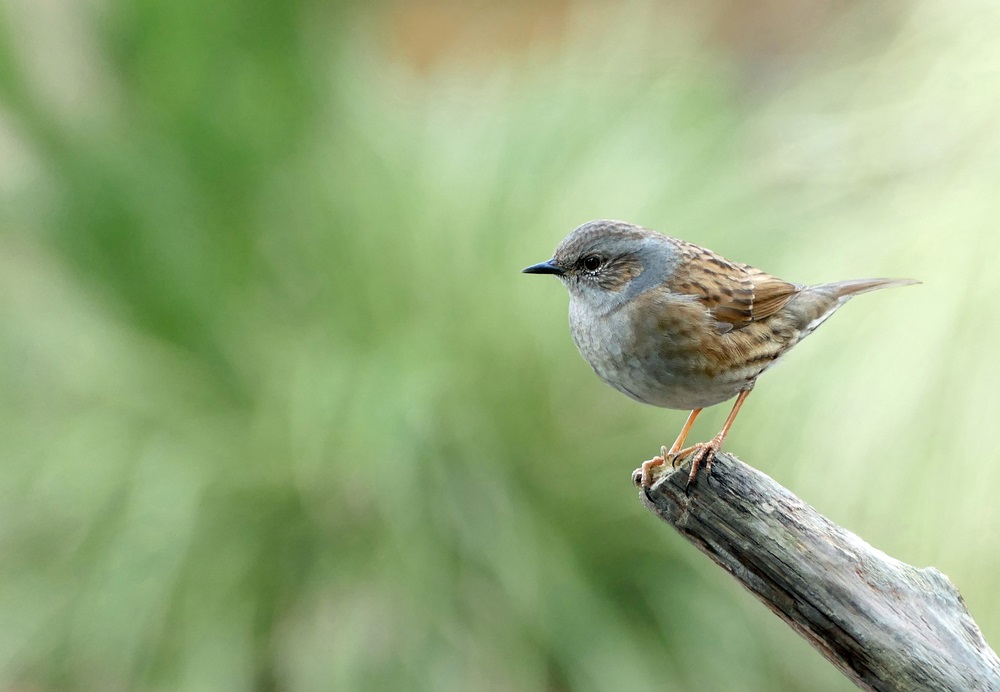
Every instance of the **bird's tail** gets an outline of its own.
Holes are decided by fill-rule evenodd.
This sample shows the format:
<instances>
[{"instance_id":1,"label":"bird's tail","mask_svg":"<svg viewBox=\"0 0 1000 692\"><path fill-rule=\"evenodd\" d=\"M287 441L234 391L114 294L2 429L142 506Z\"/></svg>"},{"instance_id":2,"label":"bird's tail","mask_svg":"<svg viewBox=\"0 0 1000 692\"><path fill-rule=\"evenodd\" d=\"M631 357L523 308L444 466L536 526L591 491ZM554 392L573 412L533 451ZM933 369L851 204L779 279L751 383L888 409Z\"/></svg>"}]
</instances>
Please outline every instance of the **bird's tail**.
<instances>
[{"instance_id":1,"label":"bird's tail","mask_svg":"<svg viewBox=\"0 0 1000 692\"><path fill-rule=\"evenodd\" d=\"M874 290L921 283L919 281L908 279L860 279L835 282L806 287L797 297L798 308L804 323L801 339L814 330L853 296Z\"/></svg>"},{"instance_id":2,"label":"bird's tail","mask_svg":"<svg viewBox=\"0 0 1000 692\"><path fill-rule=\"evenodd\" d=\"M814 286L810 289L818 292L827 293L835 297L842 303L855 295L880 289L921 283L919 281L910 279L863 279L836 282Z\"/></svg>"}]
</instances>

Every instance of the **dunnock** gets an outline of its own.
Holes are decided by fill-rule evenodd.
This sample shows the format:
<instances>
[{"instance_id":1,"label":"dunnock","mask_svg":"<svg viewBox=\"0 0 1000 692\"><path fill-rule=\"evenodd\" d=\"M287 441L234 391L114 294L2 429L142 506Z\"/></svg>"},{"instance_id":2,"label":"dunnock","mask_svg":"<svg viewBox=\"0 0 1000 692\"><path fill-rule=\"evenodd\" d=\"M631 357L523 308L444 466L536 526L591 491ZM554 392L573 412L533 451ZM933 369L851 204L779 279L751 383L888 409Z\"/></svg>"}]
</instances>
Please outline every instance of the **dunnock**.
<instances>
[{"instance_id":1,"label":"dunnock","mask_svg":"<svg viewBox=\"0 0 1000 692\"><path fill-rule=\"evenodd\" d=\"M873 279L845 281L809 286L786 282L748 265L732 262L705 248L625 222L596 219L577 228L560 243L551 260L525 268L524 273L557 275L570 292L570 331L578 349L600 378L621 392L642 403L691 411L673 446L642 465L640 480L645 488L652 484L652 468L694 454L688 482L693 482L702 463L710 474L712 462L742 405L759 376L853 296L867 291L919 282L902 279ZM720 432L710 441L681 449L700 410L736 396L735 404Z\"/></svg>"}]
</instances>

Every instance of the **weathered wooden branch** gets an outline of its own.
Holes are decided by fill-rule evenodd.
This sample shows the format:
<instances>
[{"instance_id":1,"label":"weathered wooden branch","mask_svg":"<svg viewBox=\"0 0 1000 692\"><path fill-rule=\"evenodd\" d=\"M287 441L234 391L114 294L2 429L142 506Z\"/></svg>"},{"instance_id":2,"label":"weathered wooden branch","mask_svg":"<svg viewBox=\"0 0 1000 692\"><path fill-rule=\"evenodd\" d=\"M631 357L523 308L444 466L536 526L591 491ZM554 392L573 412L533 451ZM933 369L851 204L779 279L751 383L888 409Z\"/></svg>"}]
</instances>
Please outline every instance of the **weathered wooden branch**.
<instances>
[{"instance_id":1,"label":"weathered wooden branch","mask_svg":"<svg viewBox=\"0 0 1000 692\"><path fill-rule=\"evenodd\" d=\"M1000 660L984 639L955 586L934 567L918 569L886 555L817 512L766 475L723 453L716 457L710 479L703 469L687 494L687 464L660 477L648 491L641 492L645 505L732 575L861 688L873 690L1000 690Z\"/></svg>"}]
</instances>

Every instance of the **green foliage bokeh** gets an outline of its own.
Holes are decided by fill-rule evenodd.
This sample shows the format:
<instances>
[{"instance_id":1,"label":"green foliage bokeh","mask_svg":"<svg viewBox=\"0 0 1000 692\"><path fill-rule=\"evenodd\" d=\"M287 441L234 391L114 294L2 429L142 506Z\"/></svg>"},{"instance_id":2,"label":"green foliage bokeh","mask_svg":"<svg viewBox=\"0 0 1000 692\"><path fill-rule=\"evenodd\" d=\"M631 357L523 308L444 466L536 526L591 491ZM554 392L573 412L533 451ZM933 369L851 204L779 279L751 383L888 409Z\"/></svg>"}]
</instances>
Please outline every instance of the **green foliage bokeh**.
<instances>
[{"instance_id":1,"label":"green foliage bokeh","mask_svg":"<svg viewBox=\"0 0 1000 692\"><path fill-rule=\"evenodd\" d=\"M673 437L685 413L645 409L600 384L572 348L566 325L566 297L555 281L519 275L521 267L545 259L563 234L592 217L622 218L669 232L800 283L882 275L920 278L924 285L857 299L759 383L727 446L871 543L910 563L937 566L958 584L988 639L1000 639L1000 595L996 591L999 474L987 437L998 414L995 347L1000 167L998 11L988 3L921 2L833 14L787 57L764 60L719 41L712 14L678 6L559 4L561 30L482 50L483 26L436 50L428 64L408 57L397 36L422 8L300 2L109 2L60 7L16 1L0 15L0 689L516 690L850 689L833 668L696 551L642 510L628 481L632 469ZM694 437L713 435L724 409L700 419Z\"/></svg>"}]
</instances>

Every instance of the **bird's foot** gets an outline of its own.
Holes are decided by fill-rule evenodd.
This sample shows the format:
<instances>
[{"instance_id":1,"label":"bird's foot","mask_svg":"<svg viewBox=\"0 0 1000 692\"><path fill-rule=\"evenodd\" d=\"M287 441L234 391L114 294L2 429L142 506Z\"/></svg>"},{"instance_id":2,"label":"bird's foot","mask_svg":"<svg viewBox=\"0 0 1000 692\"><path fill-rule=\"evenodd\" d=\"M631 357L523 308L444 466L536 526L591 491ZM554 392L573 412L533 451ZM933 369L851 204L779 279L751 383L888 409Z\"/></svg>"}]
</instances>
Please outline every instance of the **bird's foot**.
<instances>
[{"instance_id":1,"label":"bird's foot","mask_svg":"<svg viewBox=\"0 0 1000 692\"><path fill-rule=\"evenodd\" d=\"M675 453L670 460L673 464L677 460L688 456L692 456L691 468L685 488L688 492L695 481L700 467L704 463L706 472L710 477L713 460L721 448L723 440L718 436L708 442L698 443Z\"/></svg>"},{"instance_id":2,"label":"bird's foot","mask_svg":"<svg viewBox=\"0 0 1000 692\"><path fill-rule=\"evenodd\" d=\"M633 472L632 479L634 485L647 489L651 488L653 481L653 469L664 464L666 455L666 448L661 446L661 455L645 461L642 463L641 467Z\"/></svg>"},{"instance_id":3,"label":"bird's foot","mask_svg":"<svg viewBox=\"0 0 1000 692\"><path fill-rule=\"evenodd\" d=\"M679 461L691 455L691 467L685 489L688 493L696 479L699 470L703 464L706 472L710 477L713 462L717 453L721 450L723 439L718 436L710 441L699 443L677 451L668 451L665 446L661 446L660 455L643 462L640 468L634 471L632 477L633 484L649 490L653 483L653 473L655 468L670 463L672 468L676 469Z\"/></svg>"}]
</instances>

